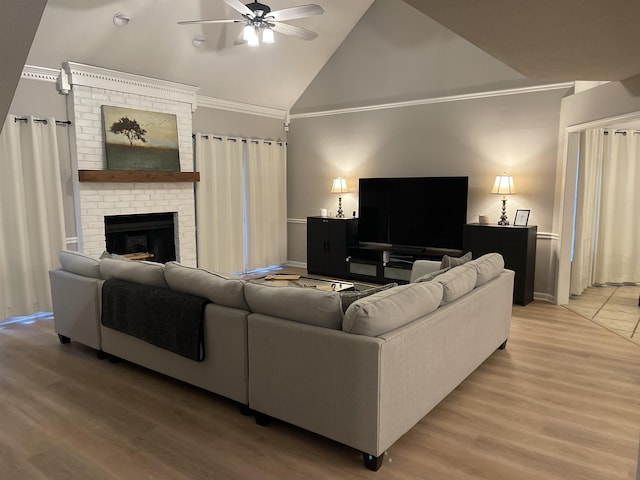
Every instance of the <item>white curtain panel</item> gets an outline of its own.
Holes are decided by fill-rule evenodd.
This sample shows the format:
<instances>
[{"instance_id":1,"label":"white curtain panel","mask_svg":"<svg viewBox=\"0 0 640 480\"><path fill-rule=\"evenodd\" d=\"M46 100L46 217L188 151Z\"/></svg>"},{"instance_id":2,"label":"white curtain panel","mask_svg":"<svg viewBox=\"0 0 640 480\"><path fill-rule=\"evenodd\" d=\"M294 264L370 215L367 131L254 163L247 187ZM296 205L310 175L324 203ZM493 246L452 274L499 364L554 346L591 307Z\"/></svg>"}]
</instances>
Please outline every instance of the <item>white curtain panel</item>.
<instances>
[{"instance_id":1,"label":"white curtain panel","mask_svg":"<svg viewBox=\"0 0 640 480\"><path fill-rule=\"evenodd\" d=\"M597 215L599 194L600 172L601 167L604 135L602 129L592 129L585 132L581 144L582 154L579 161L577 197L576 202L575 231L573 258L571 267L570 294L579 295L588 287L592 285L593 280L594 255L596 246L597 228Z\"/></svg>"},{"instance_id":2,"label":"white curtain panel","mask_svg":"<svg viewBox=\"0 0 640 480\"><path fill-rule=\"evenodd\" d=\"M640 204L640 135L630 130L623 133L610 131L609 135L604 136L600 204L598 224L598 239L595 257L594 283L640 282L640 216L637 211Z\"/></svg>"},{"instance_id":3,"label":"white curtain panel","mask_svg":"<svg viewBox=\"0 0 640 480\"><path fill-rule=\"evenodd\" d=\"M247 251L247 267L248 271L275 265L282 265L287 259L286 200L286 146L275 142L255 141L248 141L246 145L246 155L245 159L246 175Z\"/></svg>"},{"instance_id":4,"label":"white curtain panel","mask_svg":"<svg viewBox=\"0 0 640 480\"><path fill-rule=\"evenodd\" d=\"M196 185L197 254L199 267L226 275L244 271L244 223L243 144L241 140L197 133L195 137L195 160L196 170L200 172L200 181Z\"/></svg>"},{"instance_id":5,"label":"white curtain panel","mask_svg":"<svg viewBox=\"0 0 640 480\"><path fill-rule=\"evenodd\" d=\"M0 318L51 310L51 298L48 275L48 270L58 265L58 252L65 247L65 233L60 172L60 164L56 134L55 118L48 118L46 124L33 121L33 117L28 118L26 123L16 121L14 115L9 115L0 134L0 206L0 305Z\"/></svg>"}]
</instances>

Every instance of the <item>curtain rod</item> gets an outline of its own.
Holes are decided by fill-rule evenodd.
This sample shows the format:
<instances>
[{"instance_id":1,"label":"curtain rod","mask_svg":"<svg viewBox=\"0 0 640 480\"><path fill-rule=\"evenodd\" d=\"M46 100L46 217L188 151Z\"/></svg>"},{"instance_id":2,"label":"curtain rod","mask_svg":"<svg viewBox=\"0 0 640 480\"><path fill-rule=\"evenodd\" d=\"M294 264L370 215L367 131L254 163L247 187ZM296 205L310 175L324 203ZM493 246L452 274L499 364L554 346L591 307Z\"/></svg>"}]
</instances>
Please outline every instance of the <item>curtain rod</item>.
<instances>
[{"instance_id":1,"label":"curtain rod","mask_svg":"<svg viewBox=\"0 0 640 480\"><path fill-rule=\"evenodd\" d=\"M28 117L15 117L14 121L17 122L23 122L27 123L28 121ZM62 121L56 120L55 123L57 125L71 125L71 121ZM39 123L48 124L48 120L46 119L40 119L34 118L33 120L34 122Z\"/></svg>"},{"instance_id":2,"label":"curtain rod","mask_svg":"<svg viewBox=\"0 0 640 480\"><path fill-rule=\"evenodd\" d=\"M233 137L227 137L227 140L235 142L239 140L243 143L252 143L259 144L261 141L269 145L275 143L281 145L285 145L285 142L280 141L262 140L251 139L251 140L235 138ZM219 136L211 135L201 134L201 137L206 139L223 140L223 137ZM196 134L192 134L192 138L194 139Z\"/></svg>"},{"instance_id":3,"label":"curtain rod","mask_svg":"<svg viewBox=\"0 0 640 480\"><path fill-rule=\"evenodd\" d=\"M622 130L616 130L612 133L617 134L619 134L625 136L627 135L628 131ZM635 135L636 135L640 134L640 131L636 130L635 130L631 132ZM610 133L610 131L608 130L604 130L603 134L605 135L609 135Z\"/></svg>"}]
</instances>

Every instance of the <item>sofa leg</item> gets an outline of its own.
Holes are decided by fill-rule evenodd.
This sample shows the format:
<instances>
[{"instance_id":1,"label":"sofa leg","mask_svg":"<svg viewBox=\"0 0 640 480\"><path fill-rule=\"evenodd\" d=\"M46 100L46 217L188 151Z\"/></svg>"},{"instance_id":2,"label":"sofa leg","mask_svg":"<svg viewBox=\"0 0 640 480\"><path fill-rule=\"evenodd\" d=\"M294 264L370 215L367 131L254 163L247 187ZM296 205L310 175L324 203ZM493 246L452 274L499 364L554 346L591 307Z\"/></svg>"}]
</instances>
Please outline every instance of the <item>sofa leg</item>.
<instances>
[{"instance_id":1,"label":"sofa leg","mask_svg":"<svg viewBox=\"0 0 640 480\"><path fill-rule=\"evenodd\" d=\"M259 412L255 412L256 423L261 426L265 426L265 427L269 425L271 421L271 417L265 414Z\"/></svg>"},{"instance_id":2,"label":"sofa leg","mask_svg":"<svg viewBox=\"0 0 640 480\"><path fill-rule=\"evenodd\" d=\"M368 469L373 471L377 471L381 468L383 461L384 457L384 453L377 457L363 452L363 456L364 466Z\"/></svg>"},{"instance_id":3,"label":"sofa leg","mask_svg":"<svg viewBox=\"0 0 640 480\"><path fill-rule=\"evenodd\" d=\"M239 404L240 411L243 416L251 416L253 413L252 409L247 405L243 404Z\"/></svg>"},{"instance_id":4,"label":"sofa leg","mask_svg":"<svg viewBox=\"0 0 640 480\"><path fill-rule=\"evenodd\" d=\"M502 350L505 349L507 344L507 340L506 340L497 348Z\"/></svg>"},{"instance_id":5,"label":"sofa leg","mask_svg":"<svg viewBox=\"0 0 640 480\"><path fill-rule=\"evenodd\" d=\"M97 350L96 354L98 359L103 360L108 358L108 354L102 350Z\"/></svg>"},{"instance_id":6,"label":"sofa leg","mask_svg":"<svg viewBox=\"0 0 640 480\"><path fill-rule=\"evenodd\" d=\"M58 337L61 344L66 344L70 343L70 338L61 334L58 334Z\"/></svg>"}]
</instances>

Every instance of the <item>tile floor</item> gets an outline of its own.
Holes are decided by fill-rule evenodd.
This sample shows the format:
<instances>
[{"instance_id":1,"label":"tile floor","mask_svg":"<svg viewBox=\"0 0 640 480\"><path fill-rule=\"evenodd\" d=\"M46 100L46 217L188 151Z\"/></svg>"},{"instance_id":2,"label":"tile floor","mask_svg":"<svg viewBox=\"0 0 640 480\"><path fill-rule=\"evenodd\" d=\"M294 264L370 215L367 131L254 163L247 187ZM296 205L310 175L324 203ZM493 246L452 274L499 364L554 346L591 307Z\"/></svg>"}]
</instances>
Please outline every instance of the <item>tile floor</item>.
<instances>
[{"instance_id":1,"label":"tile floor","mask_svg":"<svg viewBox=\"0 0 640 480\"><path fill-rule=\"evenodd\" d=\"M589 287L580 296L571 296L567 308L583 316L621 336L630 340L640 346L640 306L638 306L638 300L640 293L640 285L623 285L616 286Z\"/></svg>"}]
</instances>

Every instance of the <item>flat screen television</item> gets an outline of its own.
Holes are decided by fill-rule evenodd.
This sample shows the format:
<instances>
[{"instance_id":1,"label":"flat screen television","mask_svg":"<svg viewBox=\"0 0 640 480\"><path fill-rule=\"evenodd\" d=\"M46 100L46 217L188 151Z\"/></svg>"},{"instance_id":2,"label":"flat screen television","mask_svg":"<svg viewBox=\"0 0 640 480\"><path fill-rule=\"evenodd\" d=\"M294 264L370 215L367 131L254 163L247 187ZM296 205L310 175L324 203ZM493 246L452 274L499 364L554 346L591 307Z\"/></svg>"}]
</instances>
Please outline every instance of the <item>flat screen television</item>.
<instances>
[{"instance_id":1,"label":"flat screen television","mask_svg":"<svg viewBox=\"0 0 640 480\"><path fill-rule=\"evenodd\" d=\"M463 249L463 227L467 220L468 177L402 177L400 178L360 178L359 183L359 207L358 240L364 244L378 244L396 246L454 249Z\"/></svg>"}]
</instances>

